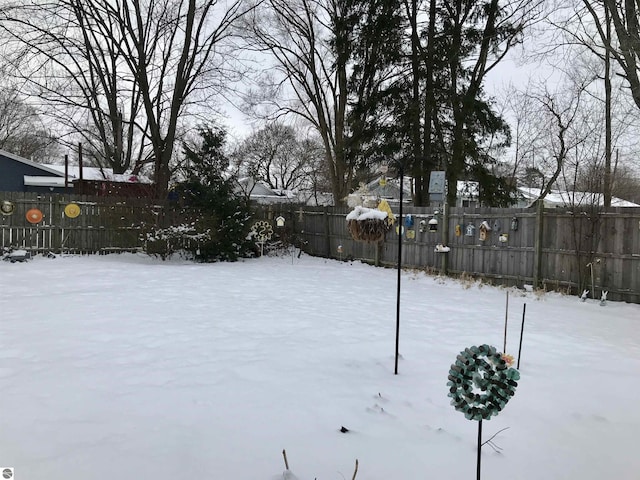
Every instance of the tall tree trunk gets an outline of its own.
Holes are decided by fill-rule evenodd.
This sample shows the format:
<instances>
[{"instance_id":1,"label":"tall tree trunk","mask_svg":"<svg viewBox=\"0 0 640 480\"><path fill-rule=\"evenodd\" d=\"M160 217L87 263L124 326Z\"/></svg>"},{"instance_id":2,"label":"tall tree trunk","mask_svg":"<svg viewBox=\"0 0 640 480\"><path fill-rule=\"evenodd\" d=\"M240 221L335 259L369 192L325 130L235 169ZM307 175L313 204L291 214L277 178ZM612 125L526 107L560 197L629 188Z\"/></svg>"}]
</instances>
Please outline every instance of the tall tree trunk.
<instances>
[{"instance_id":1,"label":"tall tree trunk","mask_svg":"<svg viewBox=\"0 0 640 480\"><path fill-rule=\"evenodd\" d=\"M604 78L605 94L605 161L603 185L604 207L610 207L612 199L612 173L611 169L612 151L612 96L611 73L611 21L609 13L609 9L606 2L604 3L605 21L605 25L607 40L605 43L605 56L604 60L605 64Z\"/></svg>"}]
</instances>

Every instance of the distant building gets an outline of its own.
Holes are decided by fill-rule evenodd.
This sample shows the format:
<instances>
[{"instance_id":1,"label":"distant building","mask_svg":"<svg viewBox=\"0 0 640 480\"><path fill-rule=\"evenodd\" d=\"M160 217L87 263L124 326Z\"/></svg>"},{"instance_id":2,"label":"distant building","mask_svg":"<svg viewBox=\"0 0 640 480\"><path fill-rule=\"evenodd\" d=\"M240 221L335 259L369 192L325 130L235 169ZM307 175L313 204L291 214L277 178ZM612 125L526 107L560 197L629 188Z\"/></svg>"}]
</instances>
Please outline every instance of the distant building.
<instances>
[{"instance_id":1,"label":"distant building","mask_svg":"<svg viewBox=\"0 0 640 480\"><path fill-rule=\"evenodd\" d=\"M604 206L604 195L601 193L574 191L552 190L544 197L543 202L544 206L548 208L573 208L577 206L591 206L595 205ZM534 205L542 193L542 189L529 187L518 187L519 200L515 207L524 208ZM617 197L612 197L611 207L640 207L640 205Z\"/></svg>"},{"instance_id":2,"label":"distant building","mask_svg":"<svg viewBox=\"0 0 640 480\"><path fill-rule=\"evenodd\" d=\"M92 167L83 167L81 176L79 165L72 165L68 166L37 163L5 151L0 150L0 191L56 193L71 193L102 196L125 196L148 197L153 195L153 184L151 180L143 176L135 176L130 174L114 175L111 170Z\"/></svg>"},{"instance_id":3,"label":"distant building","mask_svg":"<svg viewBox=\"0 0 640 480\"><path fill-rule=\"evenodd\" d=\"M386 200L392 206L399 204L400 191L398 178L388 178L381 176L362 186L348 197L348 204L351 206L357 205L374 206L382 199ZM478 182L468 181L457 181L457 197L456 206L460 207L475 208L480 207L479 198L479 186ZM412 205L413 185L413 178L405 175L403 189L403 204ZM441 205L444 200L440 200L430 202L434 205Z\"/></svg>"}]
</instances>

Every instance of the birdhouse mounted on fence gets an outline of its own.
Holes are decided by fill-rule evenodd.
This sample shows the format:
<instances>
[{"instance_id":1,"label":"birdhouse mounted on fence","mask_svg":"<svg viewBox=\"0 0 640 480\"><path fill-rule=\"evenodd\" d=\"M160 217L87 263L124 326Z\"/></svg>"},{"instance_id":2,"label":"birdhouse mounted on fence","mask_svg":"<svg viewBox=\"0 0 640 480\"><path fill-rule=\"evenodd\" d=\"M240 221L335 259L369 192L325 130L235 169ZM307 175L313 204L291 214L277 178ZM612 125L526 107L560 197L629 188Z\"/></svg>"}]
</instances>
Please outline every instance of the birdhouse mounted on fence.
<instances>
[{"instance_id":1,"label":"birdhouse mounted on fence","mask_svg":"<svg viewBox=\"0 0 640 480\"><path fill-rule=\"evenodd\" d=\"M279 227L284 227L285 223L285 219L283 216L279 216L275 219L276 223L276 226Z\"/></svg>"},{"instance_id":2,"label":"birdhouse mounted on fence","mask_svg":"<svg viewBox=\"0 0 640 480\"><path fill-rule=\"evenodd\" d=\"M470 223L466 225L465 230L465 236L470 237L471 237L475 236L475 232L476 228L474 224Z\"/></svg>"},{"instance_id":3,"label":"birdhouse mounted on fence","mask_svg":"<svg viewBox=\"0 0 640 480\"><path fill-rule=\"evenodd\" d=\"M489 232L491 231L491 227L489 225L487 221L483 221L480 226L479 229L479 237L480 241L484 241L487 239L488 233Z\"/></svg>"},{"instance_id":4,"label":"birdhouse mounted on fence","mask_svg":"<svg viewBox=\"0 0 640 480\"><path fill-rule=\"evenodd\" d=\"M517 217L513 217L511 221L511 230L513 231L517 231L519 226L519 221Z\"/></svg>"},{"instance_id":5,"label":"birdhouse mounted on fence","mask_svg":"<svg viewBox=\"0 0 640 480\"><path fill-rule=\"evenodd\" d=\"M429 232L437 232L438 230L438 220L435 218L431 218L428 223L428 226Z\"/></svg>"}]
</instances>

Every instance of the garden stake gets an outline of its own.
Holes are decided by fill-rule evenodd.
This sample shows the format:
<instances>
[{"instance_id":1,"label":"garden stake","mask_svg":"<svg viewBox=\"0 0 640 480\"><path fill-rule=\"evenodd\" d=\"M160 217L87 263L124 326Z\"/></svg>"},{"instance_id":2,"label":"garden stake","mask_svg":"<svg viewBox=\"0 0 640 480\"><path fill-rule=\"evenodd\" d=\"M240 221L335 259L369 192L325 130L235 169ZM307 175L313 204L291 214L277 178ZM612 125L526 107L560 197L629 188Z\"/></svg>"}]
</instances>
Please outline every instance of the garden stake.
<instances>
[{"instance_id":1,"label":"garden stake","mask_svg":"<svg viewBox=\"0 0 640 480\"><path fill-rule=\"evenodd\" d=\"M482 420L478 420L478 436L477 459L477 480L481 480L481 459L482 437Z\"/></svg>"},{"instance_id":2,"label":"garden stake","mask_svg":"<svg viewBox=\"0 0 640 480\"><path fill-rule=\"evenodd\" d=\"M399 342L400 314L401 276L402 241L403 225L402 226L403 203L403 191L404 171L404 167L401 163L399 166L400 187L399 198L399 209L398 232L398 247L397 270L397 294L396 317L396 327L395 350L395 362L394 375L398 374Z\"/></svg>"},{"instance_id":3,"label":"garden stake","mask_svg":"<svg viewBox=\"0 0 640 480\"><path fill-rule=\"evenodd\" d=\"M507 331L508 313L509 293L507 290L506 295L506 300L505 319L504 338L503 353L505 353L506 355L507 349L506 351Z\"/></svg>"},{"instance_id":4,"label":"garden stake","mask_svg":"<svg viewBox=\"0 0 640 480\"><path fill-rule=\"evenodd\" d=\"M522 322L520 336L519 345L518 356L517 367L515 368L519 369L520 367L521 347L522 349L523 333L525 320L526 306L526 302L523 306Z\"/></svg>"}]
</instances>

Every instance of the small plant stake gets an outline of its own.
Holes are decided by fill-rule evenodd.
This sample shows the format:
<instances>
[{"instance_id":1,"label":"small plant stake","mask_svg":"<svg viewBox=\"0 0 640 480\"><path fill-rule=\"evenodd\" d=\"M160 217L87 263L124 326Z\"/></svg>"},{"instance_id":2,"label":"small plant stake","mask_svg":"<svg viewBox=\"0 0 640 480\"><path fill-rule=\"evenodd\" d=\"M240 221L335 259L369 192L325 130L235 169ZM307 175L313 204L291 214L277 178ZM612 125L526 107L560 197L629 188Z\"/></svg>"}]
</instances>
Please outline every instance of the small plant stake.
<instances>
[{"instance_id":1,"label":"small plant stake","mask_svg":"<svg viewBox=\"0 0 640 480\"><path fill-rule=\"evenodd\" d=\"M518 359L516 368L519 370L520 368L521 350L522 348L523 335L525 319L526 307L526 302L523 306L522 322L520 335L519 346L518 355Z\"/></svg>"},{"instance_id":2,"label":"small plant stake","mask_svg":"<svg viewBox=\"0 0 640 480\"><path fill-rule=\"evenodd\" d=\"M509 297L509 292L507 289L506 296L505 319L504 333L504 337L503 352L507 353L506 352L507 331L508 317Z\"/></svg>"},{"instance_id":3,"label":"small plant stake","mask_svg":"<svg viewBox=\"0 0 640 480\"><path fill-rule=\"evenodd\" d=\"M517 369L510 366L511 359L496 350L496 348L485 344L480 346L473 346L462 351L451 366L448 377L449 396L455 409L463 413L468 420L478 420L477 475L477 480L481 480L482 422L501 412L515 392L520 375Z\"/></svg>"}]
</instances>

